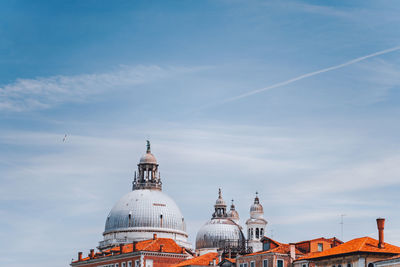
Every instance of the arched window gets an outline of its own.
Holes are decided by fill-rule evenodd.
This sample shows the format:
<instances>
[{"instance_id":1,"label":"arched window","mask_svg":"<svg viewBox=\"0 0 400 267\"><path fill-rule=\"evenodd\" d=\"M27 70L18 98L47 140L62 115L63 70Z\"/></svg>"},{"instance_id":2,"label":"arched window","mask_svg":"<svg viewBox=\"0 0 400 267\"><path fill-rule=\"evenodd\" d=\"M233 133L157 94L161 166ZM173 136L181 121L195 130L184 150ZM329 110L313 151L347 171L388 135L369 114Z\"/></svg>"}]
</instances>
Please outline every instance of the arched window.
<instances>
[{"instance_id":1,"label":"arched window","mask_svg":"<svg viewBox=\"0 0 400 267\"><path fill-rule=\"evenodd\" d=\"M374 264L373 263L369 263L368 266L369 267L374 267Z\"/></svg>"},{"instance_id":2,"label":"arched window","mask_svg":"<svg viewBox=\"0 0 400 267\"><path fill-rule=\"evenodd\" d=\"M256 228L256 232L255 235L256 233L256 238L259 239L259 228Z\"/></svg>"},{"instance_id":3,"label":"arched window","mask_svg":"<svg viewBox=\"0 0 400 267\"><path fill-rule=\"evenodd\" d=\"M260 228L260 237L263 237L264 236L263 229L264 228Z\"/></svg>"}]
</instances>

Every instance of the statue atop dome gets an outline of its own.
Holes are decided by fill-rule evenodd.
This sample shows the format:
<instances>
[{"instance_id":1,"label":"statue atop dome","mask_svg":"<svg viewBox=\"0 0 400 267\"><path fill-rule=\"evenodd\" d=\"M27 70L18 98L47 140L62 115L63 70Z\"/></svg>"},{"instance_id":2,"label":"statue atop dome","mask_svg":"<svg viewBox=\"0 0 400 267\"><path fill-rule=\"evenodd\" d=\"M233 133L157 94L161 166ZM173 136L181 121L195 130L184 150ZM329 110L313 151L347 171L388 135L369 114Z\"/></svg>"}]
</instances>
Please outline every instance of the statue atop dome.
<instances>
[{"instance_id":1,"label":"statue atop dome","mask_svg":"<svg viewBox=\"0 0 400 267\"><path fill-rule=\"evenodd\" d=\"M151 149L150 142L149 140L146 140L147 149L146 153L151 153Z\"/></svg>"}]
</instances>

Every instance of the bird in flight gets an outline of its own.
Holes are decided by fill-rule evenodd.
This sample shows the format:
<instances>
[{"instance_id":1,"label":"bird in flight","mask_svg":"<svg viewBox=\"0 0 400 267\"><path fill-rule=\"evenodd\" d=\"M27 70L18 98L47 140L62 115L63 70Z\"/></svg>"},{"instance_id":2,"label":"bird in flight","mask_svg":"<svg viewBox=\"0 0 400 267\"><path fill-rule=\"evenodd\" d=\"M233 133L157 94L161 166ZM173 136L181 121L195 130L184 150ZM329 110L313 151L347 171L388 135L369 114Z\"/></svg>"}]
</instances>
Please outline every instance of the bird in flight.
<instances>
[{"instance_id":1,"label":"bird in flight","mask_svg":"<svg viewBox=\"0 0 400 267\"><path fill-rule=\"evenodd\" d=\"M65 142L67 137L67 134L65 134L65 136L63 138L63 142Z\"/></svg>"}]
</instances>

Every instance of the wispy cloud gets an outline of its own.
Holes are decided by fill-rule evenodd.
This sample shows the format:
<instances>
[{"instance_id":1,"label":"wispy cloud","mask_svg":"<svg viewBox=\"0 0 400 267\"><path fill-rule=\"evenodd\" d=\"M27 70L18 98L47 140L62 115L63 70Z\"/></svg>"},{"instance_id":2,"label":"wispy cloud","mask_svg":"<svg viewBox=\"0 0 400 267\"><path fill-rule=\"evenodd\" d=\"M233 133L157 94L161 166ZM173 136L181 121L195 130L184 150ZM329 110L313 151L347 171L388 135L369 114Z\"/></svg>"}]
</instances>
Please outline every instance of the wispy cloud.
<instances>
[{"instance_id":1,"label":"wispy cloud","mask_svg":"<svg viewBox=\"0 0 400 267\"><path fill-rule=\"evenodd\" d=\"M138 85L152 82L176 75L201 70L208 67L163 67L152 65L150 66L121 66L115 70L109 72L90 74L84 74L72 76L66 76L60 75L48 77L40 77L33 79L18 79L14 82L0 87L0 110L18 112L39 109L46 109L65 102L81 102L86 101L91 97L111 90L132 89Z\"/></svg>"}]
</instances>

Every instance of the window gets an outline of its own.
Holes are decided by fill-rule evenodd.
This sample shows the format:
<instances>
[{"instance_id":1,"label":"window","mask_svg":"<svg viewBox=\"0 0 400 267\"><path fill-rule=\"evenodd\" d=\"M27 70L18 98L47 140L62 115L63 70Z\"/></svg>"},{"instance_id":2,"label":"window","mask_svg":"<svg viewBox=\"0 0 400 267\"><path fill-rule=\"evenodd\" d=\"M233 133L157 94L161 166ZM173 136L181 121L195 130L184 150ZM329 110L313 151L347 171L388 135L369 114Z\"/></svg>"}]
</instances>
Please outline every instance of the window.
<instances>
[{"instance_id":1,"label":"window","mask_svg":"<svg viewBox=\"0 0 400 267\"><path fill-rule=\"evenodd\" d=\"M145 265L147 267L153 267L153 260L151 259L147 259Z\"/></svg>"},{"instance_id":2,"label":"window","mask_svg":"<svg viewBox=\"0 0 400 267\"><path fill-rule=\"evenodd\" d=\"M267 241L263 243L263 251L266 251L270 249L270 242Z\"/></svg>"},{"instance_id":3,"label":"window","mask_svg":"<svg viewBox=\"0 0 400 267\"><path fill-rule=\"evenodd\" d=\"M323 243L318 243L318 250L319 252L323 251Z\"/></svg>"},{"instance_id":4,"label":"window","mask_svg":"<svg viewBox=\"0 0 400 267\"><path fill-rule=\"evenodd\" d=\"M240 262L239 267L243 267L243 263L241 263Z\"/></svg>"},{"instance_id":5,"label":"window","mask_svg":"<svg viewBox=\"0 0 400 267\"><path fill-rule=\"evenodd\" d=\"M248 267L248 264L247 263L243 263L243 267Z\"/></svg>"},{"instance_id":6,"label":"window","mask_svg":"<svg viewBox=\"0 0 400 267\"><path fill-rule=\"evenodd\" d=\"M129 261L128 263L128 267L132 267L132 261Z\"/></svg>"},{"instance_id":7,"label":"window","mask_svg":"<svg viewBox=\"0 0 400 267\"><path fill-rule=\"evenodd\" d=\"M140 267L140 262L141 261L137 260L135 262L135 267Z\"/></svg>"},{"instance_id":8,"label":"window","mask_svg":"<svg viewBox=\"0 0 400 267\"><path fill-rule=\"evenodd\" d=\"M126 267L126 263L124 261L121 265L122 267Z\"/></svg>"},{"instance_id":9,"label":"window","mask_svg":"<svg viewBox=\"0 0 400 267\"><path fill-rule=\"evenodd\" d=\"M374 267L374 264L373 263L369 263L368 266L369 267Z\"/></svg>"},{"instance_id":10,"label":"window","mask_svg":"<svg viewBox=\"0 0 400 267\"><path fill-rule=\"evenodd\" d=\"M342 267L341 263L340 265L339 263L338 267Z\"/></svg>"},{"instance_id":11,"label":"window","mask_svg":"<svg viewBox=\"0 0 400 267\"><path fill-rule=\"evenodd\" d=\"M302 264L302 267L307 267L307 264Z\"/></svg>"},{"instance_id":12,"label":"window","mask_svg":"<svg viewBox=\"0 0 400 267\"><path fill-rule=\"evenodd\" d=\"M259 239L259 228L256 228L256 232L255 230L256 234L256 238Z\"/></svg>"},{"instance_id":13,"label":"window","mask_svg":"<svg viewBox=\"0 0 400 267\"><path fill-rule=\"evenodd\" d=\"M117 263L116 262L115 267L119 267L119 264Z\"/></svg>"},{"instance_id":14,"label":"window","mask_svg":"<svg viewBox=\"0 0 400 267\"><path fill-rule=\"evenodd\" d=\"M268 261L269 260L265 259L263 261L263 267L268 267Z\"/></svg>"},{"instance_id":15,"label":"window","mask_svg":"<svg viewBox=\"0 0 400 267\"><path fill-rule=\"evenodd\" d=\"M255 267L255 261L251 261L250 263L250 267Z\"/></svg>"},{"instance_id":16,"label":"window","mask_svg":"<svg viewBox=\"0 0 400 267\"><path fill-rule=\"evenodd\" d=\"M277 267L283 267L283 262L284 264L283 260L278 259L277 262Z\"/></svg>"},{"instance_id":17,"label":"window","mask_svg":"<svg viewBox=\"0 0 400 267\"><path fill-rule=\"evenodd\" d=\"M352 265L353 264L349 263L348 262L347 267L352 267Z\"/></svg>"}]
</instances>

